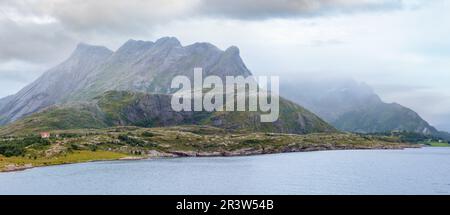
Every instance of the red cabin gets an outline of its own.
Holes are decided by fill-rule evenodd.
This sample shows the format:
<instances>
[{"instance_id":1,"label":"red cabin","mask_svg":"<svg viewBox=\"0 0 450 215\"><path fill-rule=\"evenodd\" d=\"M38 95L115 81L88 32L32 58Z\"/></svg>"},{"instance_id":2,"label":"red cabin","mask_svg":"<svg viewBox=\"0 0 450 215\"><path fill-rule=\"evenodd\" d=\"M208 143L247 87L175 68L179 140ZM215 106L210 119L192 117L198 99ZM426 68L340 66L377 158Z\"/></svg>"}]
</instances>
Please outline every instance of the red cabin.
<instances>
[{"instance_id":1,"label":"red cabin","mask_svg":"<svg viewBox=\"0 0 450 215\"><path fill-rule=\"evenodd\" d=\"M46 139L46 138L50 138L50 133L48 132L42 132L40 133L41 137L41 138Z\"/></svg>"}]
</instances>

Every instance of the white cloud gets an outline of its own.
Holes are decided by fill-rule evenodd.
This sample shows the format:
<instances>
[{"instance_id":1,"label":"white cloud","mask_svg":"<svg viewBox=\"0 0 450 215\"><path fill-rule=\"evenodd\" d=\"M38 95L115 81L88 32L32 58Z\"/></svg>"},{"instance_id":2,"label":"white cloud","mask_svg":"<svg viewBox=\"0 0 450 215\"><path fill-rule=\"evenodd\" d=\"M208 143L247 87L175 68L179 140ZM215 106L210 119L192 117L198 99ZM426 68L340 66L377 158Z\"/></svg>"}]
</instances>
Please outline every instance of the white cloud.
<instances>
[{"instance_id":1,"label":"white cloud","mask_svg":"<svg viewBox=\"0 0 450 215\"><path fill-rule=\"evenodd\" d=\"M332 14L351 13L361 11L381 11L386 10L399 9L403 7L403 4L401 0L313 0L257 0L208 0L202 2L200 9L202 12L216 16L228 17L242 19L261 19L270 18L293 17L311 17Z\"/></svg>"}]
</instances>

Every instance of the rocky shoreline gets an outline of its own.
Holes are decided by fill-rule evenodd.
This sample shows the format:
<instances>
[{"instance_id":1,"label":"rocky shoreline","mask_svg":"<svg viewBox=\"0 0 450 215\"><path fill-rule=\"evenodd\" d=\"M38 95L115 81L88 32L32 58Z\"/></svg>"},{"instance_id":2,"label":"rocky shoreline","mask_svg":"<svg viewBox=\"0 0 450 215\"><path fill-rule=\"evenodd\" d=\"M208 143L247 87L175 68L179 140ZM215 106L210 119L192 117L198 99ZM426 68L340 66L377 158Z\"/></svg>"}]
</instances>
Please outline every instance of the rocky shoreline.
<instances>
[{"instance_id":1,"label":"rocky shoreline","mask_svg":"<svg viewBox=\"0 0 450 215\"><path fill-rule=\"evenodd\" d=\"M80 162L69 163L48 165L40 166L34 166L31 164L22 165L12 164L7 165L4 170L0 170L0 172L9 172L22 171L33 168L38 167L52 166L68 164L83 163L93 162L108 161L130 161L150 159L167 158L196 157L224 157L245 156L249 156L269 154L289 153L300 152L326 151L337 150L400 150L408 148L421 148L422 145L403 144L393 145L382 145L374 147L337 147L327 144L320 146L297 148L294 147L290 148L288 147L280 151L270 150L266 151L259 149L247 148L234 151L212 152L179 151L161 152L154 150L148 151L146 155L142 156L129 156L117 159L111 159L95 160Z\"/></svg>"},{"instance_id":2,"label":"rocky shoreline","mask_svg":"<svg viewBox=\"0 0 450 215\"><path fill-rule=\"evenodd\" d=\"M421 148L421 145L404 144L400 144L396 146L392 145L384 145L372 147L356 146L358 147L347 147L349 146L338 147L330 145L321 146L303 147L305 148L297 147L288 147L281 150L267 150L250 148L246 148L234 151L210 152L181 151L172 151L168 153L163 153L159 156L149 156L149 158L166 157L222 157L243 156L247 156L269 154L289 153L298 152L307 152L320 151L343 150L400 150L408 148Z\"/></svg>"}]
</instances>

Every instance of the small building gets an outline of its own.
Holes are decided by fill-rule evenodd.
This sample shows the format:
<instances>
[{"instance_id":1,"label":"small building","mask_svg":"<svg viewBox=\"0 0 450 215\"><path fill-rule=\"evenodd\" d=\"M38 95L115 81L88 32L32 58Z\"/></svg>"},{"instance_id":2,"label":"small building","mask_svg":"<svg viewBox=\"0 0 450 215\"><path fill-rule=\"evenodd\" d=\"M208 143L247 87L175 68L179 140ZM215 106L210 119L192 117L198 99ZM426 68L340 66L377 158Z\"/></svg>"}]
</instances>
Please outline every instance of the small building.
<instances>
[{"instance_id":1,"label":"small building","mask_svg":"<svg viewBox=\"0 0 450 215\"><path fill-rule=\"evenodd\" d=\"M41 132L40 134L41 138L45 139L50 138L50 133L48 132Z\"/></svg>"}]
</instances>

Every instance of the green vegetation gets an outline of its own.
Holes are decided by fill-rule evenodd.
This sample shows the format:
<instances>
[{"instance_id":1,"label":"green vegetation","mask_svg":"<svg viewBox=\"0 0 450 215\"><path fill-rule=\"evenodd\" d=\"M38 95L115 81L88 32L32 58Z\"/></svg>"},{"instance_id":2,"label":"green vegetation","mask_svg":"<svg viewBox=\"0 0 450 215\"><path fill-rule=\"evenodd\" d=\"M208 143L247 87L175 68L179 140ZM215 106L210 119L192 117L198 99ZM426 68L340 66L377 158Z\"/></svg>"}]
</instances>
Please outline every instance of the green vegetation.
<instances>
[{"instance_id":1,"label":"green vegetation","mask_svg":"<svg viewBox=\"0 0 450 215\"><path fill-rule=\"evenodd\" d=\"M98 100L98 104L101 109L106 116L106 123L111 125L122 118L122 112L124 108L131 104L138 97L143 94L134 92L120 91L110 91L105 93L101 96L94 98Z\"/></svg>"},{"instance_id":2,"label":"green vegetation","mask_svg":"<svg viewBox=\"0 0 450 215\"><path fill-rule=\"evenodd\" d=\"M97 97L90 103L78 103L52 107L42 112L34 114L30 116L1 128L0 129L0 135L15 135L32 134L41 131L76 129L96 129L122 125L128 126L151 127L157 127L183 125L209 125L231 130L243 130L257 132L292 133L301 134L328 132L337 132L337 130L312 113L290 101L280 98L280 108L279 119L273 123L262 123L260 120L261 111L253 112L248 111L218 112L175 112L171 111L170 103L171 99L170 95L158 94L150 94L122 91L109 91Z\"/></svg>"},{"instance_id":3,"label":"green vegetation","mask_svg":"<svg viewBox=\"0 0 450 215\"><path fill-rule=\"evenodd\" d=\"M262 132L250 132L242 130L231 130L207 126L184 126L149 128L132 127L128 126L97 129L51 130L52 139L42 139L36 136L19 135L3 137L1 141L2 151L0 158L0 170L14 170L28 167L100 160L107 160L127 157L196 156L230 156L288 152L323 150L350 149L396 148L413 147L402 142L398 137L370 135L359 135L344 133L316 133L303 135Z\"/></svg>"},{"instance_id":4,"label":"green vegetation","mask_svg":"<svg viewBox=\"0 0 450 215\"><path fill-rule=\"evenodd\" d=\"M35 148L42 148L40 147L49 145L49 141L46 139L41 139L40 137L36 136L27 136L29 137L17 138L5 138L1 140L0 141L0 155L3 155L7 157L16 156L23 156L25 153L25 148L31 146Z\"/></svg>"},{"instance_id":5,"label":"green vegetation","mask_svg":"<svg viewBox=\"0 0 450 215\"><path fill-rule=\"evenodd\" d=\"M411 143L422 144L432 146L445 146L449 145L449 141L440 137L433 135L427 135L419 133L402 131L404 132L392 132L374 133L369 135L372 135L382 137L391 137L397 139L401 142L406 143Z\"/></svg>"},{"instance_id":6,"label":"green vegetation","mask_svg":"<svg viewBox=\"0 0 450 215\"><path fill-rule=\"evenodd\" d=\"M349 112L342 115L336 120L332 124L337 128L345 131L370 133L390 131L407 131L419 133L438 133L438 131L421 118L418 114L411 110L395 103L393 104L379 103L375 105L372 105Z\"/></svg>"},{"instance_id":7,"label":"green vegetation","mask_svg":"<svg viewBox=\"0 0 450 215\"><path fill-rule=\"evenodd\" d=\"M156 134L146 131L144 131L141 135L141 136L146 137L154 137L155 135Z\"/></svg>"},{"instance_id":8,"label":"green vegetation","mask_svg":"<svg viewBox=\"0 0 450 215\"><path fill-rule=\"evenodd\" d=\"M0 135L15 134L34 134L41 131L69 129L94 128L103 128L107 126L94 108L87 105L79 105L67 107L65 106L57 107L55 106L44 111L30 116L1 128L0 131Z\"/></svg>"},{"instance_id":9,"label":"green vegetation","mask_svg":"<svg viewBox=\"0 0 450 215\"><path fill-rule=\"evenodd\" d=\"M8 171L17 170L34 167L65 164L74 163L93 161L102 160L115 160L126 157L126 155L120 153L104 151L76 151L62 155L51 157L36 157L32 158L19 156L11 157L4 157L0 155L0 171Z\"/></svg>"},{"instance_id":10,"label":"green vegetation","mask_svg":"<svg viewBox=\"0 0 450 215\"><path fill-rule=\"evenodd\" d=\"M237 111L231 112L214 112L211 116L200 121L200 124L205 125L214 125L223 128L236 129L240 129L253 132L268 132L285 133L302 134L326 132L337 132L337 130L315 115L302 107L294 103L280 97L280 109L279 118L276 122L270 123L264 123L260 121L260 115L264 113L262 111L252 112L241 112Z\"/></svg>"},{"instance_id":11,"label":"green vegetation","mask_svg":"<svg viewBox=\"0 0 450 215\"><path fill-rule=\"evenodd\" d=\"M143 140L138 138L134 138L127 135L120 135L119 134L118 139L128 145L136 147L150 147L155 146L155 144L147 142ZM145 132L141 135L144 135L144 133L148 133L150 132ZM145 136L143 137L147 137L149 136Z\"/></svg>"},{"instance_id":12,"label":"green vegetation","mask_svg":"<svg viewBox=\"0 0 450 215\"><path fill-rule=\"evenodd\" d=\"M450 144L447 142L443 142L428 140L429 141L425 141L421 143L423 144L434 147L450 147Z\"/></svg>"}]
</instances>

